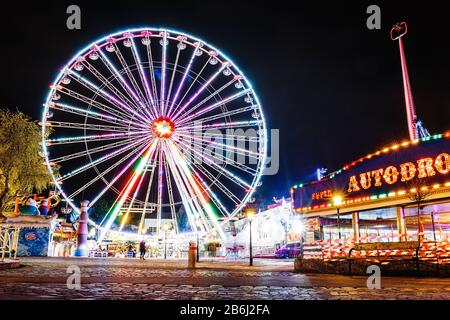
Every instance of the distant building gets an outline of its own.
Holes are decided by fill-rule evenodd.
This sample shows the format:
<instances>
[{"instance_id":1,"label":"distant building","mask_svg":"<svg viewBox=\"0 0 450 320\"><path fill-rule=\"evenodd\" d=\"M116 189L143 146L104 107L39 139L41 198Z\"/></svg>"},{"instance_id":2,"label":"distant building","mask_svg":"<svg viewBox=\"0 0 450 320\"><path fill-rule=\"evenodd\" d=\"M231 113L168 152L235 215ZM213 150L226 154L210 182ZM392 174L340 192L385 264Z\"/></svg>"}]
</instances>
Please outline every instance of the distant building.
<instances>
[{"instance_id":1,"label":"distant building","mask_svg":"<svg viewBox=\"0 0 450 320\"><path fill-rule=\"evenodd\" d=\"M155 218L147 218L149 219L144 219L144 230L146 230L146 233L144 234L151 235L156 235L157 231L157 219ZM171 219L161 219L161 227L165 225L165 224L169 224L173 225L173 220Z\"/></svg>"}]
</instances>

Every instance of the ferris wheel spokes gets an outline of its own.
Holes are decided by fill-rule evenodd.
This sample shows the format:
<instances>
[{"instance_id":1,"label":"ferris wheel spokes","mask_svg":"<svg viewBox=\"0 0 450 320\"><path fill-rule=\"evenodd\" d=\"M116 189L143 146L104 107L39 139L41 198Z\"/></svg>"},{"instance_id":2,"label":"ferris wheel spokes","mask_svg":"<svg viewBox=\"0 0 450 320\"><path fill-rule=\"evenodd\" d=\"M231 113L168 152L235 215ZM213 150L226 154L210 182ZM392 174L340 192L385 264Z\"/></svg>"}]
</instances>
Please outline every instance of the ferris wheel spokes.
<instances>
[{"instance_id":1,"label":"ferris wheel spokes","mask_svg":"<svg viewBox=\"0 0 450 320\"><path fill-rule=\"evenodd\" d=\"M202 120L198 120L199 122L204 123L211 122L211 121L236 115L255 110L258 106L256 105L250 105L241 108L227 111L213 115L206 117L200 119ZM187 122L186 125L187 125L193 122ZM183 127L184 126L179 127L182 129Z\"/></svg>"},{"instance_id":2,"label":"ferris wheel spokes","mask_svg":"<svg viewBox=\"0 0 450 320\"><path fill-rule=\"evenodd\" d=\"M191 92L190 91L195 84L198 83L198 80L203 72L205 70L209 63L209 58L203 65L203 66L199 72L196 75L180 100L175 106L172 113L168 116L171 118L174 118L174 114L175 114L182 104L187 95Z\"/></svg>"},{"instance_id":3,"label":"ferris wheel spokes","mask_svg":"<svg viewBox=\"0 0 450 320\"><path fill-rule=\"evenodd\" d=\"M157 205L158 203L157 212L157 235L159 236L161 227L162 205L163 180L163 160L164 156L162 146L162 141L158 139L158 145L159 149L158 158L159 159L158 164L158 176Z\"/></svg>"},{"instance_id":4,"label":"ferris wheel spokes","mask_svg":"<svg viewBox=\"0 0 450 320\"><path fill-rule=\"evenodd\" d=\"M172 181L171 182L170 172L168 166L168 161L164 161L164 169L166 180L167 189L169 198L169 205L171 213L171 217L172 219L174 228L176 233L178 233L178 224L176 219L175 204L173 192ZM163 145L162 147L163 153L167 154L166 153L166 148L165 141L162 141Z\"/></svg>"},{"instance_id":5,"label":"ferris wheel spokes","mask_svg":"<svg viewBox=\"0 0 450 320\"><path fill-rule=\"evenodd\" d=\"M195 92L192 96L184 105L179 108L177 112L173 115L173 120L176 121L179 115L197 98L211 83L215 79L219 76L228 65L227 63L222 63L221 68L217 71L201 86L199 90Z\"/></svg>"},{"instance_id":6,"label":"ferris wheel spokes","mask_svg":"<svg viewBox=\"0 0 450 320\"><path fill-rule=\"evenodd\" d=\"M182 203L186 213L191 230L196 230L196 223L195 219L196 215L196 209L194 203L193 204L194 199L190 195L185 184L185 182L181 175L179 168L175 164L171 156L167 156L167 160L172 173L176 182L177 188L178 188ZM166 150L166 154L170 155L170 152Z\"/></svg>"},{"instance_id":7,"label":"ferris wheel spokes","mask_svg":"<svg viewBox=\"0 0 450 320\"><path fill-rule=\"evenodd\" d=\"M148 64L151 82L152 92L153 92L154 104L154 113L157 114L158 107L157 102L159 100L157 90L155 75L154 64L151 48L151 42L150 38L147 34L144 39L143 37L142 43L146 46Z\"/></svg>"},{"instance_id":8,"label":"ferris wheel spokes","mask_svg":"<svg viewBox=\"0 0 450 320\"><path fill-rule=\"evenodd\" d=\"M205 160L206 164L214 169L219 172L223 174L232 182L236 184L237 184L243 188L250 188L250 185L239 177L228 170L216 163L216 161L208 156L207 156L202 152L200 152L194 148L193 147L192 151L203 160Z\"/></svg>"},{"instance_id":9,"label":"ferris wheel spokes","mask_svg":"<svg viewBox=\"0 0 450 320\"><path fill-rule=\"evenodd\" d=\"M146 100L135 78L132 73L130 68L122 54L122 53L117 43L113 43L115 48L114 52L120 64L122 69L125 73L128 79L132 86L132 88L130 88L128 83L124 79L124 83L129 90L129 91L136 100L140 107L144 110L146 110L146 105L149 106L149 101ZM130 44L125 47L129 46L133 52L132 42L131 37L124 41L130 40ZM137 63L136 59L135 61L136 65ZM134 56L133 54L133 58L135 58ZM139 71L139 64L138 69Z\"/></svg>"},{"instance_id":10,"label":"ferris wheel spokes","mask_svg":"<svg viewBox=\"0 0 450 320\"><path fill-rule=\"evenodd\" d=\"M182 128L182 124L186 123L186 122L194 119L204 114L209 112L217 107L226 105L226 104L247 94L252 91L250 89L246 89L246 90L241 91L223 99L212 104L196 112L189 114L191 115L186 115L178 120L177 123L179 123Z\"/></svg>"},{"instance_id":11,"label":"ferris wheel spokes","mask_svg":"<svg viewBox=\"0 0 450 320\"><path fill-rule=\"evenodd\" d=\"M156 148L157 141L153 140L150 144L145 153L143 157L139 162L136 168L125 189L121 195L119 200L114 208L111 213L110 217L106 222L106 226L103 228L99 237L99 243L103 240L106 234L110 229L113 223L130 193L132 188L141 174L147 163L149 159L153 154Z\"/></svg>"},{"instance_id":12,"label":"ferris wheel spokes","mask_svg":"<svg viewBox=\"0 0 450 320\"><path fill-rule=\"evenodd\" d=\"M134 89L131 89L125 80L123 80L125 85L129 90L133 96L133 97L137 102L139 106L140 111L146 115L150 121L153 117L152 113L149 111L151 106L149 101L147 101L143 94L123 56L119 48L116 43L114 43L115 49L114 51L124 71L132 85ZM129 37L130 45L126 45L133 48L133 42ZM138 62L135 60L136 64ZM138 70L140 69L138 65ZM134 59L136 59L134 56L133 54Z\"/></svg>"},{"instance_id":13,"label":"ferris wheel spokes","mask_svg":"<svg viewBox=\"0 0 450 320\"><path fill-rule=\"evenodd\" d=\"M213 201L218 209L226 216L230 216L230 214L216 195L201 177L198 173L199 171L203 174L211 181L213 186L217 181L218 183L217 185L220 191L221 189L226 195L226 191L230 191L227 187L220 183L216 177L214 177L208 172L198 163L191 161L187 160L186 157L182 157L190 169L201 183L203 187L208 192L206 192ZM234 201L233 195L237 199L236 204L237 204L239 200L233 193L230 199Z\"/></svg>"},{"instance_id":14,"label":"ferris wheel spokes","mask_svg":"<svg viewBox=\"0 0 450 320\"><path fill-rule=\"evenodd\" d=\"M184 83L186 80L187 76L191 70L195 57L197 56L196 53L199 48L200 43L197 43L192 54L187 67L186 67L184 72L182 78L179 83L174 97L168 110L168 117L171 117L172 111L177 100L181 90L183 87ZM206 66L208 64L205 64L205 68Z\"/></svg>"},{"instance_id":15,"label":"ferris wheel spokes","mask_svg":"<svg viewBox=\"0 0 450 320\"><path fill-rule=\"evenodd\" d=\"M231 129L248 127L252 127L261 125L262 122L259 120L249 120L245 121L242 121L224 122L209 124L197 124L195 123L191 125L183 127L183 130L188 131L192 131L206 129Z\"/></svg>"},{"instance_id":16,"label":"ferris wheel spokes","mask_svg":"<svg viewBox=\"0 0 450 320\"><path fill-rule=\"evenodd\" d=\"M57 133L42 140L44 148L54 148L44 154L50 170L52 164L61 164L61 177L54 177L54 181L61 182L86 172L96 174L86 183L76 186L76 178L67 184L57 186L74 210L81 194L95 194L89 206L95 206L100 198L108 194L116 193L115 201L99 226L92 224L101 230L99 241L110 231L117 216L123 212L117 230L122 233L128 224L138 224L138 234L145 235L144 220L156 217L156 236L161 234L163 219L171 219L174 233L217 230L223 238L220 218L227 220L238 212L258 182L265 151L264 135L245 136L242 130L251 129L258 133L264 129L264 121L258 99L250 84L231 60L204 41L163 29L136 29L110 35L88 46L65 67L51 88L42 123L53 127ZM221 130L231 135L239 144L226 145ZM136 223L127 220L134 213L140 213ZM211 150L227 150L225 158ZM77 168L77 160L85 157L87 161ZM70 198L62 189L70 190ZM186 152L191 152L196 158L191 158ZM186 226L178 219L186 219ZM148 213L154 211L155 215L148 217ZM240 163L243 158L249 162Z\"/></svg>"},{"instance_id":17,"label":"ferris wheel spokes","mask_svg":"<svg viewBox=\"0 0 450 320\"><path fill-rule=\"evenodd\" d=\"M128 219L130 212L131 208L132 208L138 193L140 189L142 183L147 172L148 171L144 169L147 167L148 163L151 159L151 155L150 157L145 164L144 168L143 173L140 174L140 178L136 188L131 199L130 203L128 207L125 215L120 225L119 232L121 232L124 226Z\"/></svg>"},{"instance_id":18,"label":"ferris wheel spokes","mask_svg":"<svg viewBox=\"0 0 450 320\"><path fill-rule=\"evenodd\" d=\"M149 102L149 109L151 110L147 110L147 111L151 117L152 118L156 118L157 114L157 110L155 101L150 89L147 77L143 68L142 60L141 59L135 44L134 40L131 36L130 40L131 40L133 57L135 61L138 66L139 75L144 87L144 90L146 94L147 99Z\"/></svg>"},{"instance_id":19,"label":"ferris wheel spokes","mask_svg":"<svg viewBox=\"0 0 450 320\"><path fill-rule=\"evenodd\" d=\"M90 155L101 152L128 144L134 140L135 139L131 138L130 139L118 141L119 142L114 142L104 145L87 150L85 150L77 152L67 155L51 159L51 162L57 164L62 162L71 160L89 155Z\"/></svg>"},{"instance_id":20,"label":"ferris wheel spokes","mask_svg":"<svg viewBox=\"0 0 450 320\"><path fill-rule=\"evenodd\" d=\"M165 101L165 96L166 74L167 46L168 43L167 38L167 32L163 30L162 35L163 33L163 39L159 41L162 47L162 60L161 75L161 79L160 100L160 109L161 107L160 114L161 116L165 116L165 107L164 109Z\"/></svg>"},{"instance_id":21,"label":"ferris wheel spokes","mask_svg":"<svg viewBox=\"0 0 450 320\"><path fill-rule=\"evenodd\" d=\"M68 71L70 77L88 89L95 94L98 94L104 99L118 108L122 107L123 108L129 111L142 121L147 122L151 119L145 117L143 114L137 111L120 100L99 87L73 70Z\"/></svg>"},{"instance_id":22,"label":"ferris wheel spokes","mask_svg":"<svg viewBox=\"0 0 450 320\"><path fill-rule=\"evenodd\" d=\"M184 174L189 185L190 184L192 191L193 200L197 201L200 200L198 213L203 219L209 221L218 231L223 238L225 238L223 231L220 227L213 211L212 210L210 203L208 203L204 196L206 191L200 189L200 183L196 179L192 172L189 169L187 165L181 165L186 163L186 162L182 155L181 151L175 145L172 141L168 141L170 151L172 155L179 159L177 163Z\"/></svg>"},{"instance_id":23,"label":"ferris wheel spokes","mask_svg":"<svg viewBox=\"0 0 450 320\"><path fill-rule=\"evenodd\" d=\"M172 89L173 85L177 70L179 58L180 56L181 48L179 44L183 42L180 42L177 46L177 52L174 64L172 70L172 74L170 78L170 82L169 87L167 94L167 98L165 100L165 108L166 112L164 112L168 115L170 110L169 109L170 98L172 91Z\"/></svg>"},{"instance_id":24,"label":"ferris wheel spokes","mask_svg":"<svg viewBox=\"0 0 450 320\"><path fill-rule=\"evenodd\" d=\"M234 194L231 190L222 183L221 183L219 179L211 173L199 163L192 163L191 161L190 165L195 168L204 175L207 179L211 181L211 187L216 186L217 186L217 190L218 190L229 198L234 204L234 205L238 205L240 202L240 198ZM232 216L226 208L224 210L226 214L226 216Z\"/></svg>"},{"instance_id":25,"label":"ferris wheel spokes","mask_svg":"<svg viewBox=\"0 0 450 320\"><path fill-rule=\"evenodd\" d=\"M151 120L146 113L144 117L139 111L142 110L146 110L145 106L139 98L138 96L129 85L114 65L102 50L99 50L100 55L99 56L101 60L118 82L124 91L127 92L134 101L138 108L133 110L133 109L129 110L131 112L136 115L144 121L144 123ZM117 53L118 47L114 42L113 45L116 49L114 50L117 57ZM128 107L122 103L118 104L124 107L128 110Z\"/></svg>"},{"instance_id":26,"label":"ferris wheel spokes","mask_svg":"<svg viewBox=\"0 0 450 320\"><path fill-rule=\"evenodd\" d=\"M128 159L137 152L138 152L140 146L137 146L137 147L125 156L119 160L102 172L80 188L76 190L71 194L69 196L70 199L72 199L77 195L93 184L97 181L101 179L107 174L120 165Z\"/></svg>"},{"instance_id":27,"label":"ferris wheel spokes","mask_svg":"<svg viewBox=\"0 0 450 320\"><path fill-rule=\"evenodd\" d=\"M168 147L166 151L168 155L169 163L172 163L172 170L177 173L178 181L177 185L181 191L182 197L185 201L190 213L188 217L192 231L197 229L197 221L202 221L202 228L205 230L210 228L206 219L203 213L202 206L199 201L200 194L196 194L193 187L192 182L189 178L189 173L187 174L183 167L182 163L176 160L176 155L172 149L172 146L168 142Z\"/></svg>"},{"instance_id":28,"label":"ferris wheel spokes","mask_svg":"<svg viewBox=\"0 0 450 320\"><path fill-rule=\"evenodd\" d=\"M127 114L125 110L128 110L125 108L123 109L116 105L112 104L115 108L110 107L103 103L94 100L67 88L62 86L57 86L55 90L68 96L84 103L88 105L91 105L96 108L103 111L108 112L113 115L124 120L127 119L131 120L135 119L135 115L132 111L131 114ZM136 119L136 121L143 121L140 119Z\"/></svg>"},{"instance_id":29,"label":"ferris wheel spokes","mask_svg":"<svg viewBox=\"0 0 450 320\"><path fill-rule=\"evenodd\" d=\"M85 68L93 74L96 79L106 87L110 91L116 96L119 98L126 104L133 107L136 110L140 109L139 108L135 103L121 91L107 78L100 72L91 64L86 60L82 62ZM114 75L111 76L115 79Z\"/></svg>"},{"instance_id":30,"label":"ferris wheel spokes","mask_svg":"<svg viewBox=\"0 0 450 320\"><path fill-rule=\"evenodd\" d=\"M148 184L144 202L143 212L142 213L138 230L138 234L141 234L143 229L144 221L148 205L148 202L152 185L153 180L156 166L156 163L152 163L150 166L151 170L150 177ZM149 165L148 164L147 167L147 171L149 167ZM156 153L155 157L155 159L157 155ZM159 153L159 150L156 152Z\"/></svg>"},{"instance_id":31,"label":"ferris wheel spokes","mask_svg":"<svg viewBox=\"0 0 450 320\"><path fill-rule=\"evenodd\" d=\"M130 131L114 133L103 134L84 136L77 136L63 137L47 139L45 141L47 145L71 144L76 143L85 143L102 141L106 140L110 140L121 139L124 137L144 134L148 132L148 130L142 131Z\"/></svg>"},{"instance_id":32,"label":"ferris wheel spokes","mask_svg":"<svg viewBox=\"0 0 450 320\"><path fill-rule=\"evenodd\" d=\"M122 170L116 175L114 177L97 195L91 202L90 205L93 206L103 195L106 192L112 187L117 180L121 178L123 174L125 174L130 167L135 163L154 142L156 140L152 139L149 143L146 138L143 143L140 144L138 148L142 147L139 151L133 158L133 159L128 162Z\"/></svg>"},{"instance_id":33,"label":"ferris wheel spokes","mask_svg":"<svg viewBox=\"0 0 450 320\"><path fill-rule=\"evenodd\" d=\"M232 79L229 81L221 87L216 90L215 90L209 95L197 104L185 112L180 117L178 120L178 122L182 121L183 119L201 106L215 96L221 94L219 93L226 89L231 85L236 82L236 79Z\"/></svg>"},{"instance_id":34,"label":"ferris wheel spokes","mask_svg":"<svg viewBox=\"0 0 450 320\"><path fill-rule=\"evenodd\" d=\"M226 164L226 160L217 158L218 157L212 156L206 156L205 154L198 151L194 148L193 150L195 154L201 158L201 159L205 160L206 164L211 167L218 172L225 175L231 181L239 186L244 189L249 188L249 184L236 175L231 172L223 167L217 164L217 162L225 162ZM184 147L188 147L188 145L183 142L177 141L180 142ZM201 144L196 146L201 147ZM196 161L191 161L194 162Z\"/></svg>"},{"instance_id":35,"label":"ferris wheel spokes","mask_svg":"<svg viewBox=\"0 0 450 320\"><path fill-rule=\"evenodd\" d=\"M96 166L97 165L113 158L118 155L132 148L147 139L148 138L144 137L136 141L131 144L127 145L112 152L101 157L73 170L57 179L58 184L59 183L85 171ZM51 159L48 161L51 162Z\"/></svg>"},{"instance_id":36,"label":"ferris wheel spokes","mask_svg":"<svg viewBox=\"0 0 450 320\"><path fill-rule=\"evenodd\" d=\"M53 103L48 107L51 109L58 110L77 115L107 123L111 123L118 127L122 127L126 130L128 127L139 128L141 130L148 127L138 122L134 122L126 119L121 119L94 111L88 110L70 105L66 104L57 103Z\"/></svg>"},{"instance_id":37,"label":"ferris wheel spokes","mask_svg":"<svg viewBox=\"0 0 450 320\"><path fill-rule=\"evenodd\" d=\"M214 161L221 163L229 164L236 168L237 168L249 174L256 174L257 170L235 160L230 157L219 155L210 154ZM209 144L219 145L221 150L224 151L227 149L235 148L236 147L218 143L213 141ZM196 147L199 148L203 148L203 144L194 142L190 142ZM239 154L243 156L248 156L247 152L241 151L238 153L234 153L233 156L234 159L234 154ZM186 148L191 147L185 143L180 141L180 143ZM181 137L185 135L179 134ZM189 135L185 137L191 138ZM258 157L253 157L256 159ZM197 138L193 138L194 140Z\"/></svg>"}]
</instances>

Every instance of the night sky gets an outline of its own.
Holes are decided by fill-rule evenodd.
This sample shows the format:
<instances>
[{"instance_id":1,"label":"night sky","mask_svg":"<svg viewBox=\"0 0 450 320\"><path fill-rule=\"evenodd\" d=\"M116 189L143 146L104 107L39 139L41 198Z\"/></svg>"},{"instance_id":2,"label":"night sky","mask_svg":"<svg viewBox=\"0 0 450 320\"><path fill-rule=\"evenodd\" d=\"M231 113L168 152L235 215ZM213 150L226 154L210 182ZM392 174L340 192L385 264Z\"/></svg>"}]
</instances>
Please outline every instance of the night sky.
<instances>
[{"instance_id":1,"label":"night sky","mask_svg":"<svg viewBox=\"0 0 450 320\"><path fill-rule=\"evenodd\" d=\"M2 32L0 53L2 87L0 93L0 107L17 108L35 119L39 119L48 86L58 71L81 47L109 33L132 27L144 26L173 28L203 38L231 57L251 81L261 100L268 127L281 129L280 170L276 176L264 178L260 196L267 198L287 195L291 185L313 179L316 167L327 167L331 171L387 144L408 139L398 45L390 40L389 31L394 23L404 20L408 22L409 32L404 41L417 112L431 134L450 130L450 96L449 92L450 52L448 13L442 2L427 1L414 4L410 1L381 2L337 1L333 5L316 1L303 1L275 2L251 1L127 1L69 1L50 1L46 4L15 1L2 10L0 22ZM82 30L71 31L66 28L66 7L71 4L78 4L82 11ZM379 4L382 15L382 30L368 30L366 26L366 9L369 4Z\"/></svg>"}]
</instances>

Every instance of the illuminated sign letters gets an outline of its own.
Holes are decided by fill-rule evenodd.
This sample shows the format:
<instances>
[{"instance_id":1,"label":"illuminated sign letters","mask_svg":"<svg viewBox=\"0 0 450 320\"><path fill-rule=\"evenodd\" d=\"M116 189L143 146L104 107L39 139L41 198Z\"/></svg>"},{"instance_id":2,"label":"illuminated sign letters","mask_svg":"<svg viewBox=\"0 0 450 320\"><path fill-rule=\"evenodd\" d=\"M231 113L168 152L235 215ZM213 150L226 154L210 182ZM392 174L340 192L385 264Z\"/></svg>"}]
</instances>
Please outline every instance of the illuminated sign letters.
<instances>
[{"instance_id":1,"label":"illuminated sign letters","mask_svg":"<svg viewBox=\"0 0 450 320\"><path fill-rule=\"evenodd\" d=\"M409 162L403 163L398 167L394 166L389 166L384 169L378 169L362 173L358 176L351 176L348 185L348 192L350 193L362 190L366 190L375 187L380 187L385 183L389 185L392 185L400 181L404 182L412 180L416 176L421 179L431 177L437 174L447 175L450 171L450 155L446 153L441 153L435 158L423 158L416 161L416 163Z\"/></svg>"}]
</instances>

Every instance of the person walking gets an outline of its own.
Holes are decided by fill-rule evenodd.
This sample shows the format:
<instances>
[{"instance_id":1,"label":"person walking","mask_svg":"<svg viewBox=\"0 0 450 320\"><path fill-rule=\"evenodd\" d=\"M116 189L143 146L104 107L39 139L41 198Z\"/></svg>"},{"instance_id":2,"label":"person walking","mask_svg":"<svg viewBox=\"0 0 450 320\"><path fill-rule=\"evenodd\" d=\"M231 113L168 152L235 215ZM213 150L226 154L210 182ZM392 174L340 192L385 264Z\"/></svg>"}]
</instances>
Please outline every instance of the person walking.
<instances>
[{"instance_id":1,"label":"person walking","mask_svg":"<svg viewBox=\"0 0 450 320\"><path fill-rule=\"evenodd\" d=\"M140 259L145 260L146 247L145 242L143 239L140 243Z\"/></svg>"}]
</instances>

